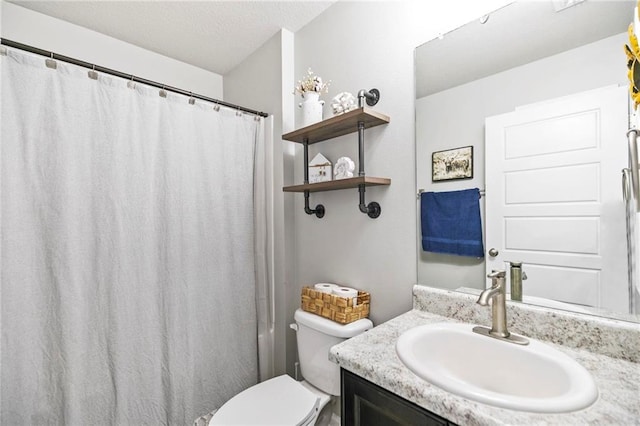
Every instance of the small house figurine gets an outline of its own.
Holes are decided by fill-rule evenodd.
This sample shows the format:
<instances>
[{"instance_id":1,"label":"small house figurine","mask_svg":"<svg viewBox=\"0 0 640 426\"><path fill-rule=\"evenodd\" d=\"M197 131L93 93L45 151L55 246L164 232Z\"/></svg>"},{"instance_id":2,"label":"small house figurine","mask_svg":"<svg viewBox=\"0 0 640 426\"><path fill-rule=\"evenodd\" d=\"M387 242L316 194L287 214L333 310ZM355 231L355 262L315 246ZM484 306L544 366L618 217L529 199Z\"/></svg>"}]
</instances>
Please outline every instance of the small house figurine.
<instances>
[{"instance_id":1,"label":"small house figurine","mask_svg":"<svg viewBox=\"0 0 640 426\"><path fill-rule=\"evenodd\" d=\"M309 175L309 183L314 183L328 181L332 181L332 163L325 157L322 154L318 153L311 161L308 165Z\"/></svg>"}]
</instances>

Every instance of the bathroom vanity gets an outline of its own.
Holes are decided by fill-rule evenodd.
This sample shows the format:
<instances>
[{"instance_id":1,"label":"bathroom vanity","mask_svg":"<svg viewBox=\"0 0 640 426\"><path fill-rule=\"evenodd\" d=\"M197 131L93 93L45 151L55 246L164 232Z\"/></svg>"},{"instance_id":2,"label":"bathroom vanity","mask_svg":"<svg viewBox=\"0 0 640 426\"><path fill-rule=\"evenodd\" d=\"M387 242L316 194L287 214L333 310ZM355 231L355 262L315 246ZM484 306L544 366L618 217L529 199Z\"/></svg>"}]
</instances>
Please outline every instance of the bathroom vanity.
<instances>
[{"instance_id":1,"label":"bathroom vanity","mask_svg":"<svg viewBox=\"0 0 640 426\"><path fill-rule=\"evenodd\" d=\"M341 369L341 380L342 410L341 417L344 425L350 425L385 426L399 424L434 426L455 425L445 419L365 379L344 369Z\"/></svg>"},{"instance_id":2,"label":"bathroom vanity","mask_svg":"<svg viewBox=\"0 0 640 426\"><path fill-rule=\"evenodd\" d=\"M400 335L409 329L426 324L458 322L485 325L491 322L490 310L476 304L476 296L420 286L414 289L414 309L332 348L330 352L330 359L342 367L342 417L344 425L365 424L436 424L485 425L508 424L640 424L640 328L637 324L513 303L508 304L508 320L511 331L543 342L575 360L589 371L596 383L599 395L596 401L585 409L564 413L538 413L500 408L457 396L416 376L405 366L396 353L396 343ZM482 368L484 359L477 357L478 368Z\"/></svg>"}]
</instances>

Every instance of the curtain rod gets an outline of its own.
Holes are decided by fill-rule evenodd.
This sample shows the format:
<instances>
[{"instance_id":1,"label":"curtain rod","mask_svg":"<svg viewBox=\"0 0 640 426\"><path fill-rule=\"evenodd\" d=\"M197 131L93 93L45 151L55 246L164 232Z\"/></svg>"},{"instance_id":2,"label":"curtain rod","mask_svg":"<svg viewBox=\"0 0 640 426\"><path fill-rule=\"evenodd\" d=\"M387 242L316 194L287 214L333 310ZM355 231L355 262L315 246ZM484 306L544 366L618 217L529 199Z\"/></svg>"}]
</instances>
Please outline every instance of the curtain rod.
<instances>
[{"instance_id":1,"label":"curtain rod","mask_svg":"<svg viewBox=\"0 0 640 426\"><path fill-rule=\"evenodd\" d=\"M209 102L259 116L268 118L269 114L208 97L146 79L122 72L93 64L77 59L58 54L14 41L3 38L0 38L0 44L57 60L97 71L147 85Z\"/></svg>"}]
</instances>

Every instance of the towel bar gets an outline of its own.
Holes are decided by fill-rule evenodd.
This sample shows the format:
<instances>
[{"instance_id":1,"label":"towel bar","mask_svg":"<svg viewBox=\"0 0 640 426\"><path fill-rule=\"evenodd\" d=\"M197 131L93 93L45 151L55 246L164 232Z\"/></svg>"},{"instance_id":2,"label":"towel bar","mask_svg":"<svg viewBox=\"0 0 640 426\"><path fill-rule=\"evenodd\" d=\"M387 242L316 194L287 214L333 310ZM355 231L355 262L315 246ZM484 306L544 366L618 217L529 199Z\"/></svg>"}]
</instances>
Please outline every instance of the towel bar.
<instances>
[{"instance_id":1,"label":"towel bar","mask_svg":"<svg viewBox=\"0 0 640 426\"><path fill-rule=\"evenodd\" d=\"M425 189L422 188L418 189L418 190L416 198L419 200L422 193L425 192ZM481 197L485 195L485 191L484 189L480 189L479 192Z\"/></svg>"}]
</instances>

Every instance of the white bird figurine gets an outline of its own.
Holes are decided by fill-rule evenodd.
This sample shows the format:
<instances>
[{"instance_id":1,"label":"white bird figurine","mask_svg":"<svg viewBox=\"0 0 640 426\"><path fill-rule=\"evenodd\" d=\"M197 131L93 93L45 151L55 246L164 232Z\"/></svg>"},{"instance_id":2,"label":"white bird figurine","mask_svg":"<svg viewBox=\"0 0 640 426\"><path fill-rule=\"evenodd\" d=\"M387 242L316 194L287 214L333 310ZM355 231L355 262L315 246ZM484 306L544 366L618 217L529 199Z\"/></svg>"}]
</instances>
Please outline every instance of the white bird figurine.
<instances>
[{"instance_id":1,"label":"white bird figurine","mask_svg":"<svg viewBox=\"0 0 640 426\"><path fill-rule=\"evenodd\" d=\"M350 158L346 157L340 157L337 161L334 167L334 178L338 179L353 178L353 172L355 169L355 164Z\"/></svg>"}]
</instances>

